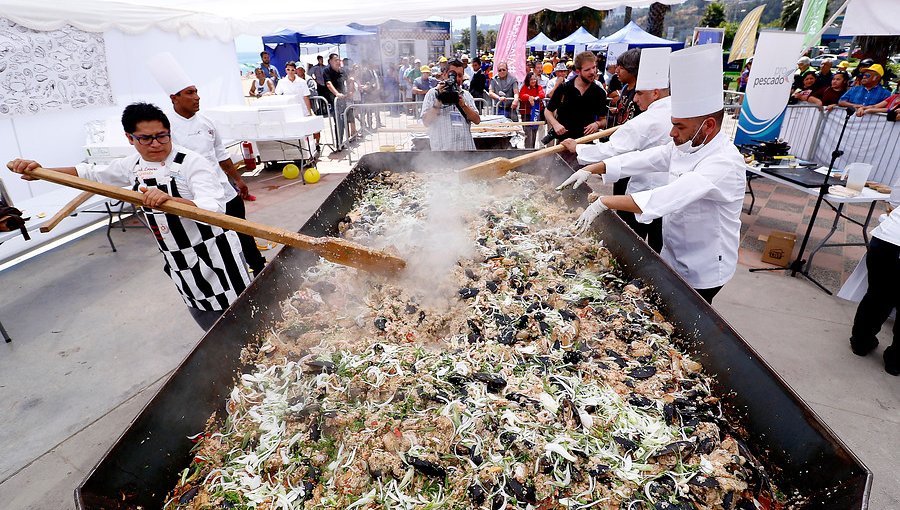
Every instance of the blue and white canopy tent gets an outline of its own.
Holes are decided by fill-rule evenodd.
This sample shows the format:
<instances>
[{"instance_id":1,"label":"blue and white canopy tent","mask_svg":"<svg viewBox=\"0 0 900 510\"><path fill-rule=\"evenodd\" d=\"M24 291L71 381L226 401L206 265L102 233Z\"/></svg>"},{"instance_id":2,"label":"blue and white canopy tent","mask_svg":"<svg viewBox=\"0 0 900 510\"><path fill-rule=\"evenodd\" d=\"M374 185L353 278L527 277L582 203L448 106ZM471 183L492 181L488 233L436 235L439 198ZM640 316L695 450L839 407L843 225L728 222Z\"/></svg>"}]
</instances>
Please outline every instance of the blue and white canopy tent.
<instances>
[{"instance_id":1,"label":"blue and white canopy tent","mask_svg":"<svg viewBox=\"0 0 900 510\"><path fill-rule=\"evenodd\" d=\"M564 48L564 51L570 55L576 52L585 50L588 45L598 42L598 38L591 34L583 27L580 27L568 36L554 43L561 48Z\"/></svg>"},{"instance_id":2,"label":"blue and white canopy tent","mask_svg":"<svg viewBox=\"0 0 900 510\"><path fill-rule=\"evenodd\" d=\"M542 32L541 32L536 36L526 42L526 48L533 51L544 51L551 47L557 47L559 43L557 43L551 39Z\"/></svg>"},{"instance_id":3,"label":"blue and white canopy tent","mask_svg":"<svg viewBox=\"0 0 900 510\"><path fill-rule=\"evenodd\" d=\"M608 44L615 43L623 43L628 44L630 48L661 47L670 47L674 51L679 50L684 48L684 42L668 40L649 34L633 21L618 31L591 44L588 44L587 49L594 51L606 50Z\"/></svg>"},{"instance_id":4,"label":"blue and white canopy tent","mask_svg":"<svg viewBox=\"0 0 900 510\"><path fill-rule=\"evenodd\" d=\"M272 65L282 73L286 62L297 61L300 55L300 46L308 44L326 45L345 44L349 37L363 37L376 35L375 33L356 29L348 26L317 26L301 31L283 30L277 33L261 37L262 41L270 57Z\"/></svg>"}]
</instances>

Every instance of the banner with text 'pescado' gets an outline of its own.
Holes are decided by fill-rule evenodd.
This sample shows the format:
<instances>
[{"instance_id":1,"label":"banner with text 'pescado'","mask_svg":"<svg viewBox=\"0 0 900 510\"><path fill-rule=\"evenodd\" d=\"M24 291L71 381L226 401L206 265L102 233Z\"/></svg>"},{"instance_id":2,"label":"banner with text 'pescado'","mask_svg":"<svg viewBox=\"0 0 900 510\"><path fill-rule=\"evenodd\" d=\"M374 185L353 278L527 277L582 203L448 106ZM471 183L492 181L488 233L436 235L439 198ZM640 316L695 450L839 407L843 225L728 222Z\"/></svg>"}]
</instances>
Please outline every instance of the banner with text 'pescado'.
<instances>
[{"instance_id":1,"label":"banner with text 'pescado'","mask_svg":"<svg viewBox=\"0 0 900 510\"><path fill-rule=\"evenodd\" d=\"M805 34L798 32L789 32L764 30L760 34L753 60L753 65L750 72L745 96L741 106L738 128L734 143L737 145L762 141L774 140L778 137L789 97L793 74L797 67L797 60Z\"/></svg>"},{"instance_id":2,"label":"banner with text 'pescado'","mask_svg":"<svg viewBox=\"0 0 900 510\"><path fill-rule=\"evenodd\" d=\"M509 75L515 78L521 85L526 75L526 49L525 45L527 41L527 15L517 15L505 14L502 19L493 60L495 68L498 63L506 62L508 66ZM496 76L496 69L493 74Z\"/></svg>"}]
</instances>

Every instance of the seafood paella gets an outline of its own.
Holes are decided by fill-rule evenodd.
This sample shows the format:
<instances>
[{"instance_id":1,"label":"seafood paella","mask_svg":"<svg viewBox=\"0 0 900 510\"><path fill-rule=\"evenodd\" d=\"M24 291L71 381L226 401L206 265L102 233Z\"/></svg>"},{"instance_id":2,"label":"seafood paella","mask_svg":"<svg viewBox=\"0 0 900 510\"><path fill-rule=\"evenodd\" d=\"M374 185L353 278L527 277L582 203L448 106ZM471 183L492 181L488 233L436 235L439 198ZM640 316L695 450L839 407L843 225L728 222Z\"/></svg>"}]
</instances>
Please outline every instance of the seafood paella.
<instances>
[{"instance_id":1,"label":"seafood paella","mask_svg":"<svg viewBox=\"0 0 900 510\"><path fill-rule=\"evenodd\" d=\"M307 270L297 291L283 303L283 320L244 353L255 369L240 375L227 403L225 419L211 419L206 430L197 435L193 459L170 494L165 508L342 508L726 509L777 508L790 498L773 487L766 470L740 439L739 425L727 421L701 365L678 346L679 334L656 309L652 288L623 277L610 253L595 239L577 236L567 227L579 214L536 177L512 172L485 190L453 183L436 174L383 174L368 185L341 226L342 236L370 245L395 247L411 264L404 278L388 279L322 261Z\"/></svg>"}]
</instances>

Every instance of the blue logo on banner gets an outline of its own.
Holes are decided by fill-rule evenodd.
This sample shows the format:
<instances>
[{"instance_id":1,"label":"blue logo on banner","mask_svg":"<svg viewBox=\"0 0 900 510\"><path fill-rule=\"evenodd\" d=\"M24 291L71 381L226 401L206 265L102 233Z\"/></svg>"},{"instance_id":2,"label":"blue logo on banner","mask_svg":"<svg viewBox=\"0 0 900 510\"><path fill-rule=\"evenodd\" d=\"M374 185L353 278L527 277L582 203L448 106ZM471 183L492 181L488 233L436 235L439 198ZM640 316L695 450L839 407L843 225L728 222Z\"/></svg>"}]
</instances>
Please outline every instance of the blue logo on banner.
<instances>
[{"instance_id":1,"label":"blue logo on banner","mask_svg":"<svg viewBox=\"0 0 900 510\"><path fill-rule=\"evenodd\" d=\"M786 106L778 116L772 119L758 119L752 114L749 102L749 97L745 96L740 112L739 121L734 143L736 145L755 143L763 141L771 141L777 139L779 134L786 110Z\"/></svg>"}]
</instances>

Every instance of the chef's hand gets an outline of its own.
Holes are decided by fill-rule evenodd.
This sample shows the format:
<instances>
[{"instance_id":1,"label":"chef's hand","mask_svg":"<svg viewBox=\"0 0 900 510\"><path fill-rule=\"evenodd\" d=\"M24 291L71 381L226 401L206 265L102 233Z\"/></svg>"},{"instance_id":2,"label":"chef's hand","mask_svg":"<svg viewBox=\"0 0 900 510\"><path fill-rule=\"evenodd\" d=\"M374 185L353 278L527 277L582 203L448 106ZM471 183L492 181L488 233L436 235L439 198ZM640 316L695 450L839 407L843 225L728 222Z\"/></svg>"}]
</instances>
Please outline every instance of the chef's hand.
<instances>
[{"instance_id":1,"label":"chef's hand","mask_svg":"<svg viewBox=\"0 0 900 510\"><path fill-rule=\"evenodd\" d=\"M578 169L580 170L575 171L572 175L561 184L555 188L558 191L560 191L569 185L574 183L573 188L571 189L576 189L582 184L586 182L591 175L591 173L583 169Z\"/></svg>"},{"instance_id":2,"label":"chef's hand","mask_svg":"<svg viewBox=\"0 0 900 510\"><path fill-rule=\"evenodd\" d=\"M239 194L242 199L247 199L250 194L249 189L247 185L243 179L239 178L234 181L234 185L237 187Z\"/></svg>"},{"instance_id":3,"label":"chef's hand","mask_svg":"<svg viewBox=\"0 0 900 510\"><path fill-rule=\"evenodd\" d=\"M577 144L574 139L565 139L560 142L560 144L564 146L569 153L576 153L576 150Z\"/></svg>"},{"instance_id":4,"label":"chef's hand","mask_svg":"<svg viewBox=\"0 0 900 510\"><path fill-rule=\"evenodd\" d=\"M603 197L600 197L588 206L575 223L575 227L579 235L580 234L584 234L588 229L596 218L604 211L609 209L602 201Z\"/></svg>"},{"instance_id":5,"label":"chef's hand","mask_svg":"<svg viewBox=\"0 0 900 510\"><path fill-rule=\"evenodd\" d=\"M172 198L171 196L162 191L157 188L151 188L149 190L146 186L142 186L138 189L143 193L143 205L147 207L154 208L159 207L167 201Z\"/></svg>"},{"instance_id":6,"label":"chef's hand","mask_svg":"<svg viewBox=\"0 0 900 510\"><path fill-rule=\"evenodd\" d=\"M26 171L33 170L41 167L41 165L35 161L31 160L19 159L18 158L7 162L7 168L14 173L21 174L21 179L28 181L38 180L38 178L25 174Z\"/></svg>"}]
</instances>

